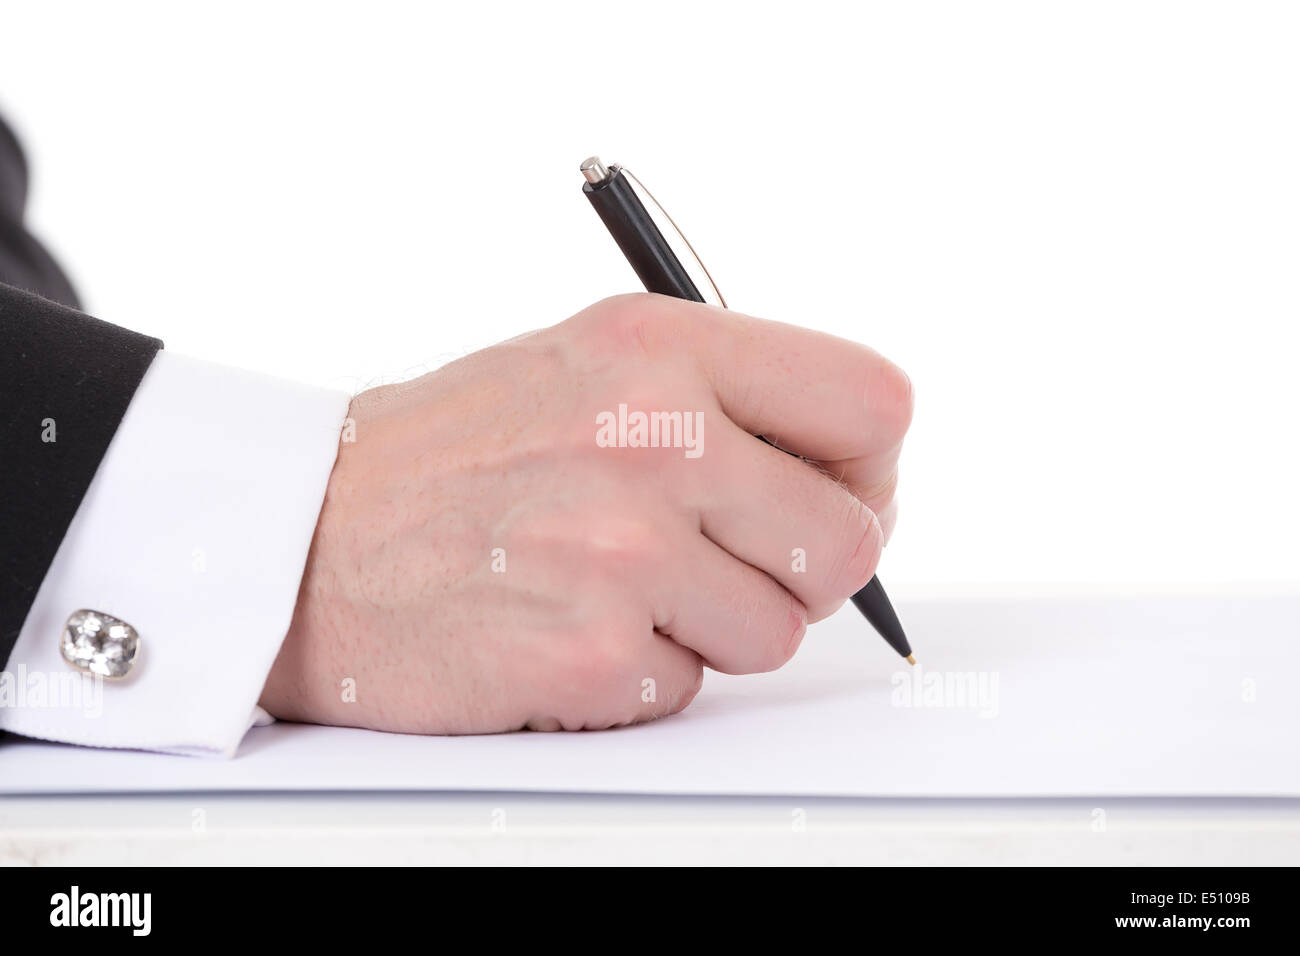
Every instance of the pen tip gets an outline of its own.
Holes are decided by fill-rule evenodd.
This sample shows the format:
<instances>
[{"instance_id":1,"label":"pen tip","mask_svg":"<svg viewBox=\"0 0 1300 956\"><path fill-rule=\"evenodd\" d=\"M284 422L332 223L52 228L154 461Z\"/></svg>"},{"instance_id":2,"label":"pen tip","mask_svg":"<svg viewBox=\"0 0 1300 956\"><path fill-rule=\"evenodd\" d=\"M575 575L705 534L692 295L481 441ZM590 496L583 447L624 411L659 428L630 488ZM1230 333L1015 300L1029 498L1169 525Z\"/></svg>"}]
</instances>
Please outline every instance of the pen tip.
<instances>
[{"instance_id":1,"label":"pen tip","mask_svg":"<svg viewBox=\"0 0 1300 956\"><path fill-rule=\"evenodd\" d=\"M909 654L906 658L907 662L911 665L915 666L916 662L914 655Z\"/></svg>"}]
</instances>

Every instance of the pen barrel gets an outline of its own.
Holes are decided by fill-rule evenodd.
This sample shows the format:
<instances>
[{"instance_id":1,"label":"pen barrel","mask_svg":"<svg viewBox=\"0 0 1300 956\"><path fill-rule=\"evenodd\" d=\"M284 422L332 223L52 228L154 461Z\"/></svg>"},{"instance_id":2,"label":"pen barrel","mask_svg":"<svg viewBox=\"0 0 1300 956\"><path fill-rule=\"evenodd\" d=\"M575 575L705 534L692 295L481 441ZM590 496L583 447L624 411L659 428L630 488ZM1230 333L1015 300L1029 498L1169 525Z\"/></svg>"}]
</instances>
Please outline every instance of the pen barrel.
<instances>
[{"instance_id":1,"label":"pen barrel","mask_svg":"<svg viewBox=\"0 0 1300 956\"><path fill-rule=\"evenodd\" d=\"M608 179L601 183L585 183L582 190L647 291L697 302L706 301L620 168L613 168Z\"/></svg>"}]
</instances>

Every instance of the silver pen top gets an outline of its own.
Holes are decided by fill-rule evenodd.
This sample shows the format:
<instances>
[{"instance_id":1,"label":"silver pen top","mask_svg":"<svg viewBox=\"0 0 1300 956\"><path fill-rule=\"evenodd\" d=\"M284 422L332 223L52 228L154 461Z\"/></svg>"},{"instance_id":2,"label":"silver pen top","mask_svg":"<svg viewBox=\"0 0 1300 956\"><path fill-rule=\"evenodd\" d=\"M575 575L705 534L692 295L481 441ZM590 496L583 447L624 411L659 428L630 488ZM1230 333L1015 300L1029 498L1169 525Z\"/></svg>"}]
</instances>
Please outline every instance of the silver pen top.
<instances>
[{"instance_id":1,"label":"silver pen top","mask_svg":"<svg viewBox=\"0 0 1300 956\"><path fill-rule=\"evenodd\" d=\"M598 156L590 156L580 164L580 170L587 182L594 185L606 181L610 175L609 169L602 163Z\"/></svg>"},{"instance_id":2,"label":"silver pen top","mask_svg":"<svg viewBox=\"0 0 1300 956\"><path fill-rule=\"evenodd\" d=\"M579 168L586 182L593 187L609 183L615 174L621 174L636 201L642 205L654 228L658 230L672 253L702 296L702 301L726 308L726 303L704 264L677 225L649 191L629 169L620 165L606 166L598 156L593 155L582 161Z\"/></svg>"}]
</instances>

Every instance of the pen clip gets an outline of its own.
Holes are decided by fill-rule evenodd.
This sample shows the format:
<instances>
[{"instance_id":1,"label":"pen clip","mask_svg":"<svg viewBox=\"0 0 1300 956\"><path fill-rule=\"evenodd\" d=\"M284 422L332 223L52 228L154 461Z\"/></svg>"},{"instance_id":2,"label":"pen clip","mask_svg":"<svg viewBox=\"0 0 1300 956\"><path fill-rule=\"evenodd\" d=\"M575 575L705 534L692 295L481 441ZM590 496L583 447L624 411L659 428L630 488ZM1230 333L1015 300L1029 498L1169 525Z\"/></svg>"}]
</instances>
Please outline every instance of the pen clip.
<instances>
[{"instance_id":1,"label":"pen clip","mask_svg":"<svg viewBox=\"0 0 1300 956\"><path fill-rule=\"evenodd\" d=\"M725 300L702 261L673 219L635 175L625 166L611 165L611 171L618 170L627 178L653 220L697 287L705 297L707 303L727 308ZM713 298L708 298L710 290Z\"/></svg>"}]
</instances>

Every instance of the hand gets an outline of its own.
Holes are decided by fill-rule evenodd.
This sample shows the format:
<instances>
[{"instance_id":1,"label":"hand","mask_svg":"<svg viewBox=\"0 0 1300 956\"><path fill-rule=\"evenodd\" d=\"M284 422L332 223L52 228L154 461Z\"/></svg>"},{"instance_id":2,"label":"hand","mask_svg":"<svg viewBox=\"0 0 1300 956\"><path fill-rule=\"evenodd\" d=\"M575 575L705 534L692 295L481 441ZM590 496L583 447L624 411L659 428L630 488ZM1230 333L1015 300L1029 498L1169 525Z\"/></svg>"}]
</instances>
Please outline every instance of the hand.
<instances>
[{"instance_id":1,"label":"hand","mask_svg":"<svg viewBox=\"0 0 1300 956\"><path fill-rule=\"evenodd\" d=\"M777 669L795 653L808 623L829 615L873 576L892 519L898 457L912 409L911 383L899 369L866 347L811 331L666 297L637 294L602 301L560 324L476 353L414 381L363 392L351 405L356 440L342 442L315 533L292 624L263 692L262 706L283 719L430 734L605 728L678 712L698 693L704 665L729 674ZM650 429L638 429L638 413L682 413ZM820 468L754 439L760 433ZM653 433L665 447L634 447Z\"/></svg>"}]
</instances>

